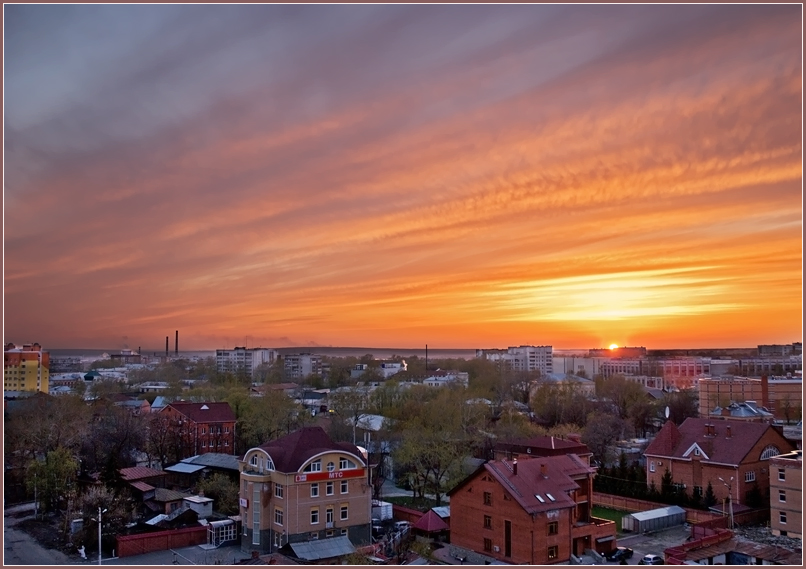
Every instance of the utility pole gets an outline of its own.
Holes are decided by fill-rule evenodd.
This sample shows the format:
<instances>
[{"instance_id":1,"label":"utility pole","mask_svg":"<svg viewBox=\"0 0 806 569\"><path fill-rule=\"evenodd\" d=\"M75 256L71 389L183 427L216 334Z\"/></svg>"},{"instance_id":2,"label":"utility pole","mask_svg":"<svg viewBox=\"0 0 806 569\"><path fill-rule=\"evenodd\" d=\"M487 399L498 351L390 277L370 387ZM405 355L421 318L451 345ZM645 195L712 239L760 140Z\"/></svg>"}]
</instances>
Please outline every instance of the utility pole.
<instances>
[{"instance_id":1,"label":"utility pole","mask_svg":"<svg viewBox=\"0 0 806 569\"><path fill-rule=\"evenodd\" d=\"M102 518L101 520L102 513L100 505L98 511L98 545L99 549L98 556L98 564L101 565L102 563Z\"/></svg>"},{"instance_id":2,"label":"utility pole","mask_svg":"<svg viewBox=\"0 0 806 569\"><path fill-rule=\"evenodd\" d=\"M734 480L734 477L731 477L729 482L724 481L720 476L719 479L728 490L728 497L727 497L729 513L729 529L733 530L734 526L734 520L732 500L731 494L732 484ZM724 507L723 510L724 513Z\"/></svg>"}]
</instances>

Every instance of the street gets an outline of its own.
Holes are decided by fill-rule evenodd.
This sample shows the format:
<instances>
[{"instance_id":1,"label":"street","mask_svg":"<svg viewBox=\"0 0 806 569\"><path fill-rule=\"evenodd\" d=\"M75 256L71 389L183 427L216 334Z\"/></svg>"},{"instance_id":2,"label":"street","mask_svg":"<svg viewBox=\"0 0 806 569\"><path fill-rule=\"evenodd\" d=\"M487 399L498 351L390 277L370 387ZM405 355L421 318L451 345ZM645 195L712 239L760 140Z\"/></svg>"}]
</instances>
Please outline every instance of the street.
<instances>
[{"instance_id":1,"label":"street","mask_svg":"<svg viewBox=\"0 0 806 569\"><path fill-rule=\"evenodd\" d=\"M77 552L73 559L59 551L46 549L39 545L34 538L27 533L15 527L23 519L32 518L34 514L33 503L10 507L4 511L4 542L3 565L66 565L82 563Z\"/></svg>"}]
</instances>

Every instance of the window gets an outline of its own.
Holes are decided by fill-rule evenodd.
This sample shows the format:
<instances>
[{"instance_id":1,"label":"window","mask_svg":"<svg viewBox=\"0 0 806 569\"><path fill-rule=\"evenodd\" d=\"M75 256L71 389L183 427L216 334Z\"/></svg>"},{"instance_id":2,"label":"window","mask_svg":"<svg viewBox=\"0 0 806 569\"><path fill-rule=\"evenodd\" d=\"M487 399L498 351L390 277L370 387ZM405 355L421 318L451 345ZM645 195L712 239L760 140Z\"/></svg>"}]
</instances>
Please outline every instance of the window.
<instances>
[{"instance_id":1,"label":"window","mask_svg":"<svg viewBox=\"0 0 806 569\"><path fill-rule=\"evenodd\" d=\"M319 495L319 485L318 483L315 483L311 484L310 492L310 496L313 498L314 497L318 497Z\"/></svg>"},{"instance_id":2,"label":"window","mask_svg":"<svg viewBox=\"0 0 806 569\"><path fill-rule=\"evenodd\" d=\"M334 483L332 482L327 482L326 485L326 495L330 496L334 494Z\"/></svg>"},{"instance_id":3,"label":"window","mask_svg":"<svg viewBox=\"0 0 806 569\"><path fill-rule=\"evenodd\" d=\"M319 522L319 509L317 508L313 508L312 510L311 508L310 516L311 524L318 524Z\"/></svg>"},{"instance_id":4,"label":"window","mask_svg":"<svg viewBox=\"0 0 806 569\"><path fill-rule=\"evenodd\" d=\"M781 481L785 481L786 479L785 469L778 469L778 480Z\"/></svg>"},{"instance_id":5,"label":"window","mask_svg":"<svg viewBox=\"0 0 806 569\"><path fill-rule=\"evenodd\" d=\"M558 556L558 547L556 546L552 546L548 548L548 559L551 560L556 559Z\"/></svg>"},{"instance_id":6,"label":"window","mask_svg":"<svg viewBox=\"0 0 806 569\"><path fill-rule=\"evenodd\" d=\"M309 536L309 539L312 540L318 540L319 538L319 533L317 532L311 532Z\"/></svg>"},{"instance_id":7,"label":"window","mask_svg":"<svg viewBox=\"0 0 806 569\"><path fill-rule=\"evenodd\" d=\"M695 447L694 452L695 456L700 456L700 451L699 447Z\"/></svg>"},{"instance_id":8,"label":"window","mask_svg":"<svg viewBox=\"0 0 806 569\"><path fill-rule=\"evenodd\" d=\"M327 465L327 471L329 472L333 472L335 469L335 465L333 462L329 462Z\"/></svg>"},{"instance_id":9,"label":"window","mask_svg":"<svg viewBox=\"0 0 806 569\"><path fill-rule=\"evenodd\" d=\"M492 529L492 520L491 516L485 515L484 518L484 528L487 529Z\"/></svg>"},{"instance_id":10,"label":"window","mask_svg":"<svg viewBox=\"0 0 806 569\"><path fill-rule=\"evenodd\" d=\"M317 460L309 464L305 467L304 472L321 472L321 460Z\"/></svg>"},{"instance_id":11,"label":"window","mask_svg":"<svg viewBox=\"0 0 806 569\"><path fill-rule=\"evenodd\" d=\"M492 551L492 540L488 538L484 538L483 542L484 546L483 545L484 551L488 552Z\"/></svg>"},{"instance_id":12,"label":"window","mask_svg":"<svg viewBox=\"0 0 806 569\"><path fill-rule=\"evenodd\" d=\"M348 492L348 481L341 481L340 486L340 490L341 494L347 494Z\"/></svg>"},{"instance_id":13,"label":"window","mask_svg":"<svg viewBox=\"0 0 806 569\"><path fill-rule=\"evenodd\" d=\"M253 532L252 541L253 545L260 545L260 530L261 514L260 510L261 500L261 489L256 486L253 489L253 493L252 508L253 512L252 527Z\"/></svg>"},{"instance_id":14,"label":"window","mask_svg":"<svg viewBox=\"0 0 806 569\"><path fill-rule=\"evenodd\" d=\"M756 480L755 471L750 470L752 471L749 471L745 472L745 482L752 482Z\"/></svg>"},{"instance_id":15,"label":"window","mask_svg":"<svg viewBox=\"0 0 806 569\"><path fill-rule=\"evenodd\" d=\"M693 489L693 495L702 497L703 495L703 491L701 486L694 486Z\"/></svg>"},{"instance_id":16,"label":"window","mask_svg":"<svg viewBox=\"0 0 806 569\"><path fill-rule=\"evenodd\" d=\"M782 502L786 502L786 494L785 490L779 490L779 501Z\"/></svg>"},{"instance_id":17,"label":"window","mask_svg":"<svg viewBox=\"0 0 806 569\"><path fill-rule=\"evenodd\" d=\"M347 528L342 528L340 534L343 536L348 536L348 532Z\"/></svg>"},{"instance_id":18,"label":"window","mask_svg":"<svg viewBox=\"0 0 806 569\"><path fill-rule=\"evenodd\" d=\"M762 452L760 456L760 460L765 460L777 455L781 454L779 449L773 445L768 445Z\"/></svg>"},{"instance_id":19,"label":"window","mask_svg":"<svg viewBox=\"0 0 806 569\"><path fill-rule=\"evenodd\" d=\"M782 524L786 524L787 522L787 516L786 512L779 512L779 522Z\"/></svg>"},{"instance_id":20,"label":"window","mask_svg":"<svg viewBox=\"0 0 806 569\"><path fill-rule=\"evenodd\" d=\"M483 496L484 505L492 505L492 494L489 492L485 492L484 491Z\"/></svg>"},{"instance_id":21,"label":"window","mask_svg":"<svg viewBox=\"0 0 806 569\"><path fill-rule=\"evenodd\" d=\"M224 427L224 431L225 433L229 433L229 427Z\"/></svg>"},{"instance_id":22,"label":"window","mask_svg":"<svg viewBox=\"0 0 806 569\"><path fill-rule=\"evenodd\" d=\"M201 430L201 434L206 434L206 428L203 427Z\"/></svg>"},{"instance_id":23,"label":"window","mask_svg":"<svg viewBox=\"0 0 806 569\"><path fill-rule=\"evenodd\" d=\"M346 505L342 505L340 511L340 519L343 520L347 520L348 518L348 506Z\"/></svg>"},{"instance_id":24,"label":"window","mask_svg":"<svg viewBox=\"0 0 806 569\"><path fill-rule=\"evenodd\" d=\"M279 508L275 508L274 513L274 518L275 524L280 525L278 526L283 526L283 510Z\"/></svg>"},{"instance_id":25,"label":"window","mask_svg":"<svg viewBox=\"0 0 806 569\"><path fill-rule=\"evenodd\" d=\"M327 531L326 532L326 537L332 537L334 536L334 532L333 530L329 530Z\"/></svg>"},{"instance_id":26,"label":"window","mask_svg":"<svg viewBox=\"0 0 806 569\"><path fill-rule=\"evenodd\" d=\"M339 467L341 470L350 469L354 469L357 467L355 463L354 462L350 460L345 458L341 458L340 461Z\"/></svg>"},{"instance_id":27,"label":"window","mask_svg":"<svg viewBox=\"0 0 806 569\"><path fill-rule=\"evenodd\" d=\"M334 511L332 507L328 507L326 510L326 523L331 524L334 522Z\"/></svg>"},{"instance_id":28,"label":"window","mask_svg":"<svg viewBox=\"0 0 806 569\"><path fill-rule=\"evenodd\" d=\"M284 495L284 486L279 484L275 484L275 497L280 498L278 499L283 499Z\"/></svg>"},{"instance_id":29,"label":"window","mask_svg":"<svg viewBox=\"0 0 806 569\"><path fill-rule=\"evenodd\" d=\"M227 447L229 446L229 442L228 441L224 441L224 446Z\"/></svg>"},{"instance_id":30,"label":"window","mask_svg":"<svg viewBox=\"0 0 806 569\"><path fill-rule=\"evenodd\" d=\"M251 466L257 467L258 463L258 458L256 454L254 455L252 455L250 462Z\"/></svg>"},{"instance_id":31,"label":"window","mask_svg":"<svg viewBox=\"0 0 806 569\"><path fill-rule=\"evenodd\" d=\"M204 448L206 447L206 441L202 441L201 445L203 449Z\"/></svg>"},{"instance_id":32,"label":"window","mask_svg":"<svg viewBox=\"0 0 806 569\"><path fill-rule=\"evenodd\" d=\"M549 522L547 528L547 535L557 535L558 533L558 522Z\"/></svg>"},{"instance_id":33,"label":"window","mask_svg":"<svg viewBox=\"0 0 806 569\"><path fill-rule=\"evenodd\" d=\"M655 472L655 463L656 462L652 461L650 463L650 469L649 467L650 472Z\"/></svg>"}]
</instances>

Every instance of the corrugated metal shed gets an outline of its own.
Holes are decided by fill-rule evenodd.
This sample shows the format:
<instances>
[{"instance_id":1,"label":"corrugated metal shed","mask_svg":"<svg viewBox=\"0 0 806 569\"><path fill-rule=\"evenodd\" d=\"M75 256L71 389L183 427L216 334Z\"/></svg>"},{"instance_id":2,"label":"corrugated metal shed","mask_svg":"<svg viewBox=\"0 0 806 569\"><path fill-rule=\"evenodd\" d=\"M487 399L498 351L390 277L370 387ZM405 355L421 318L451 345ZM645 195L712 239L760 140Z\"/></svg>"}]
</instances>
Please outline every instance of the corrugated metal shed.
<instances>
[{"instance_id":1,"label":"corrugated metal shed","mask_svg":"<svg viewBox=\"0 0 806 569\"><path fill-rule=\"evenodd\" d=\"M647 511L637 512L627 515L622 518L622 530L640 533L648 531L655 531L666 528L684 524L687 512L682 508L678 506L668 506Z\"/></svg>"},{"instance_id":2,"label":"corrugated metal shed","mask_svg":"<svg viewBox=\"0 0 806 569\"><path fill-rule=\"evenodd\" d=\"M351 554L355 552L355 548L347 536L339 536L339 537L289 544L296 556L303 560L310 561L333 558Z\"/></svg>"}]
</instances>

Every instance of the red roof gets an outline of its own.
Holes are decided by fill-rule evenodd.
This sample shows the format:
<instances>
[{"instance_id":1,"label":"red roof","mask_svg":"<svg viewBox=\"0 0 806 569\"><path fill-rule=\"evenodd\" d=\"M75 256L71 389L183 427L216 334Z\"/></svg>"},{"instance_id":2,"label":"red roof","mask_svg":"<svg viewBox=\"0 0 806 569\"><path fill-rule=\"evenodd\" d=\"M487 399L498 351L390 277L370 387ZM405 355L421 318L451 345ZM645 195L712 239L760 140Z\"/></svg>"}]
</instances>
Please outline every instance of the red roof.
<instances>
[{"instance_id":1,"label":"red roof","mask_svg":"<svg viewBox=\"0 0 806 569\"><path fill-rule=\"evenodd\" d=\"M217 403L209 402L196 403L192 402L172 402L162 410L172 408L196 423L235 422L236 418L234 413L228 403L224 402Z\"/></svg>"},{"instance_id":2,"label":"red roof","mask_svg":"<svg viewBox=\"0 0 806 569\"><path fill-rule=\"evenodd\" d=\"M136 481L129 484L136 489L142 492L147 492L155 489L156 488L144 482L140 481Z\"/></svg>"},{"instance_id":3,"label":"red roof","mask_svg":"<svg viewBox=\"0 0 806 569\"><path fill-rule=\"evenodd\" d=\"M334 442L320 426L302 428L288 435L264 444L259 447L264 450L271 456L275 469L280 472L297 472L304 463L315 455L325 452L347 452L356 456L364 462L363 456L355 445L345 442Z\"/></svg>"},{"instance_id":4,"label":"red roof","mask_svg":"<svg viewBox=\"0 0 806 569\"><path fill-rule=\"evenodd\" d=\"M701 458L705 462L714 462L731 465L739 465L761 438L771 430L778 435L776 442L772 443L784 453L793 447L773 426L764 423L706 418L687 418L679 428L669 420L643 453L648 456L657 456L673 458L684 458L684 454L696 443L705 455ZM706 434L706 425L713 425L713 435ZM751 457L755 462L760 457ZM732 431L728 438L728 427Z\"/></svg>"},{"instance_id":5,"label":"red roof","mask_svg":"<svg viewBox=\"0 0 806 569\"><path fill-rule=\"evenodd\" d=\"M413 529L417 529L425 532L432 533L448 530L449 526L432 510L429 510L426 514L419 519L413 526Z\"/></svg>"},{"instance_id":6,"label":"red roof","mask_svg":"<svg viewBox=\"0 0 806 569\"><path fill-rule=\"evenodd\" d=\"M120 473L123 480L129 482L149 478L160 476L165 476L166 472L163 471L145 467L132 467L120 469Z\"/></svg>"}]
</instances>

